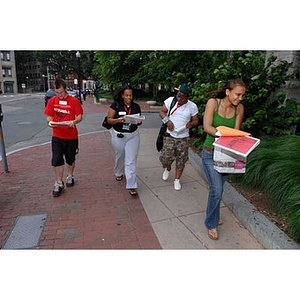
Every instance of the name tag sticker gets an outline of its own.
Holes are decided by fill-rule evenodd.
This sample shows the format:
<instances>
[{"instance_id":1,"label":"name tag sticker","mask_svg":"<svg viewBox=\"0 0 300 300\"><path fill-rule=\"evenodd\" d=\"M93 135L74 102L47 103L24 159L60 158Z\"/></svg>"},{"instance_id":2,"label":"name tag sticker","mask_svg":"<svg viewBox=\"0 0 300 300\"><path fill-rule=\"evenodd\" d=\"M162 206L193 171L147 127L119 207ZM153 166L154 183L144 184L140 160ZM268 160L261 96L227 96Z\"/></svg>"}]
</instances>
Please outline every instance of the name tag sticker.
<instances>
[{"instance_id":1,"label":"name tag sticker","mask_svg":"<svg viewBox=\"0 0 300 300\"><path fill-rule=\"evenodd\" d=\"M60 100L59 103L61 105L67 105L67 101L64 101Z\"/></svg>"},{"instance_id":2,"label":"name tag sticker","mask_svg":"<svg viewBox=\"0 0 300 300\"><path fill-rule=\"evenodd\" d=\"M123 111L119 112L119 115L126 115L126 112L121 112Z\"/></svg>"}]
</instances>

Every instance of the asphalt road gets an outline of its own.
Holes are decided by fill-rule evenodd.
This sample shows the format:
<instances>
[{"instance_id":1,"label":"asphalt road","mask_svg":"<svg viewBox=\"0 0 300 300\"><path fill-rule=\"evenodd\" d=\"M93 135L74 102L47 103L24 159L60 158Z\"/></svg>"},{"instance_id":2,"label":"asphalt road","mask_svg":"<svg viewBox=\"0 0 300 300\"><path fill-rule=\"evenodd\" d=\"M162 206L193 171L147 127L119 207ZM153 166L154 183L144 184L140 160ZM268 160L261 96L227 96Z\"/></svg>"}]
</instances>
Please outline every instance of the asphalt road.
<instances>
[{"instance_id":1,"label":"asphalt road","mask_svg":"<svg viewBox=\"0 0 300 300\"><path fill-rule=\"evenodd\" d=\"M2 105L3 116L2 129L4 137L4 141L6 149L15 144L22 142L27 141L33 138L47 127L43 113L44 107L44 103L43 94L15 94L11 95L1 95L0 102Z\"/></svg>"},{"instance_id":2,"label":"asphalt road","mask_svg":"<svg viewBox=\"0 0 300 300\"><path fill-rule=\"evenodd\" d=\"M0 95L0 105L1 103L4 117L2 124L3 138L5 146L5 150L7 154L21 148L43 143L48 142L51 138L52 131L47 125L44 113L44 93L35 93L31 94L22 94ZM107 130L100 125L106 113L92 112L93 113L84 114L84 122L78 123L78 127L80 134L98 131L101 130ZM157 113L145 113L147 119L143 123L143 128L157 128L161 122Z\"/></svg>"}]
</instances>

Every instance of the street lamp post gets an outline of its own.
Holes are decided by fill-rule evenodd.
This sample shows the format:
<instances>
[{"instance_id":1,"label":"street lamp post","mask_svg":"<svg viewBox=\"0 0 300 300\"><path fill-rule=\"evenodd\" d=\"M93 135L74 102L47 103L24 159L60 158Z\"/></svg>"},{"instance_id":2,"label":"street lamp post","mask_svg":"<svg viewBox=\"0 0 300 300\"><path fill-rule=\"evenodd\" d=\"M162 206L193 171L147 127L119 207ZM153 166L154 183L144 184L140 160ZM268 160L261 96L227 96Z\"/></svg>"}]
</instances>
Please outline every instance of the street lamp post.
<instances>
[{"instance_id":1,"label":"street lamp post","mask_svg":"<svg viewBox=\"0 0 300 300\"><path fill-rule=\"evenodd\" d=\"M81 103L81 70L80 61L81 55L79 51L77 51L76 54L76 56L78 60L78 85L79 99Z\"/></svg>"},{"instance_id":2,"label":"street lamp post","mask_svg":"<svg viewBox=\"0 0 300 300\"><path fill-rule=\"evenodd\" d=\"M29 79L27 75L26 78L26 87L29 92L29 85L28 87L29 81L28 79Z\"/></svg>"},{"instance_id":3,"label":"street lamp post","mask_svg":"<svg viewBox=\"0 0 300 300\"><path fill-rule=\"evenodd\" d=\"M45 77L48 77L46 75L42 74L43 80L43 88L45 94Z\"/></svg>"},{"instance_id":4,"label":"street lamp post","mask_svg":"<svg viewBox=\"0 0 300 300\"><path fill-rule=\"evenodd\" d=\"M6 155L5 146L3 137L3 133L1 124L3 119L2 104L0 104L0 157L2 161L3 171L7 173L8 173L8 167Z\"/></svg>"},{"instance_id":5,"label":"street lamp post","mask_svg":"<svg viewBox=\"0 0 300 300\"><path fill-rule=\"evenodd\" d=\"M50 89L51 88L50 83L50 79L49 66L47 66L47 88Z\"/></svg>"}]
</instances>

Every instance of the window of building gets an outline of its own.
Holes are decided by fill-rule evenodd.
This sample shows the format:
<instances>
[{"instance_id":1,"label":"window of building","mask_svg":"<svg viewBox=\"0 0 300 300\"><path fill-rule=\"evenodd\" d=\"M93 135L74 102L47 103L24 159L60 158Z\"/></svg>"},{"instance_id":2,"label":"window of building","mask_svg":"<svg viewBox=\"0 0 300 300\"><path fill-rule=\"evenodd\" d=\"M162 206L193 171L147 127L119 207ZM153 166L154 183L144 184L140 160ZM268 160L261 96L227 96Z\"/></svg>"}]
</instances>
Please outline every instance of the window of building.
<instances>
[{"instance_id":1,"label":"window of building","mask_svg":"<svg viewBox=\"0 0 300 300\"><path fill-rule=\"evenodd\" d=\"M10 61L10 51L1 51L1 60L6 61Z\"/></svg>"},{"instance_id":2,"label":"window of building","mask_svg":"<svg viewBox=\"0 0 300 300\"><path fill-rule=\"evenodd\" d=\"M3 77L12 77L12 73L11 68L2 68L2 73Z\"/></svg>"}]
</instances>

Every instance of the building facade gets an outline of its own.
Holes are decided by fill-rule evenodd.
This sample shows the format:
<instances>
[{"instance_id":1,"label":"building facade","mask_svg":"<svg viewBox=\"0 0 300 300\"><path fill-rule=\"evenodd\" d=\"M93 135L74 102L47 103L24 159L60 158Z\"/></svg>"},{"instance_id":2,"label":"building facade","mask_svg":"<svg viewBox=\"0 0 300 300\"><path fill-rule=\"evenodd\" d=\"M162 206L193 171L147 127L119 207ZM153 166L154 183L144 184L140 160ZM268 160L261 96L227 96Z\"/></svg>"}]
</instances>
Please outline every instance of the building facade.
<instances>
[{"instance_id":1,"label":"building facade","mask_svg":"<svg viewBox=\"0 0 300 300\"><path fill-rule=\"evenodd\" d=\"M300 71L300 52L299 50L295 50L293 51L269 51L268 55L273 52L276 57L277 57L277 61L281 61L282 60L292 64L289 70L289 73L292 74L295 72ZM286 84L280 89L286 93L286 98L293 98L300 102L300 80L297 78L287 81ZM295 133L300 134L300 125L295 126Z\"/></svg>"},{"instance_id":2,"label":"building facade","mask_svg":"<svg viewBox=\"0 0 300 300\"><path fill-rule=\"evenodd\" d=\"M41 91L45 89L46 89L46 84L45 71L40 61L32 61L25 64L24 63L24 68L21 73L20 71L22 70L18 70L18 75L19 88L21 88L20 84L26 87L26 90L30 92L35 91Z\"/></svg>"},{"instance_id":3,"label":"building facade","mask_svg":"<svg viewBox=\"0 0 300 300\"><path fill-rule=\"evenodd\" d=\"M288 62L293 64L292 65L289 70L290 74L300 69L300 51L296 50L294 51L273 51L274 55L277 56L277 61L284 60ZM300 101L300 82L298 79L294 79L289 81L282 87L282 90L286 92L288 98L294 98Z\"/></svg>"},{"instance_id":4,"label":"building facade","mask_svg":"<svg viewBox=\"0 0 300 300\"><path fill-rule=\"evenodd\" d=\"M78 84L77 86L78 79L78 75L71 70L69 70L68 74L64 76L63 75L63 80L66 82L67 88L74 89L78 89ZM54 88L54 85L55 79L58 75L57 71L55 70L50 70L52 69L48 67L47 69L47 73L48 83L49 88Z\"/></svg>"},{"instance_id":5,"label":"building facade","mask_svg":"<svg viewBox=\"0 0 300 300\"><path fill-rule=\"evenodd\" d=\"M15 60L15 56L14 51L2 50L0 50L0 89L1 89L3 93L17 93L18 91L17 82L17 78Z\"/></svg>"}]
</instances>

